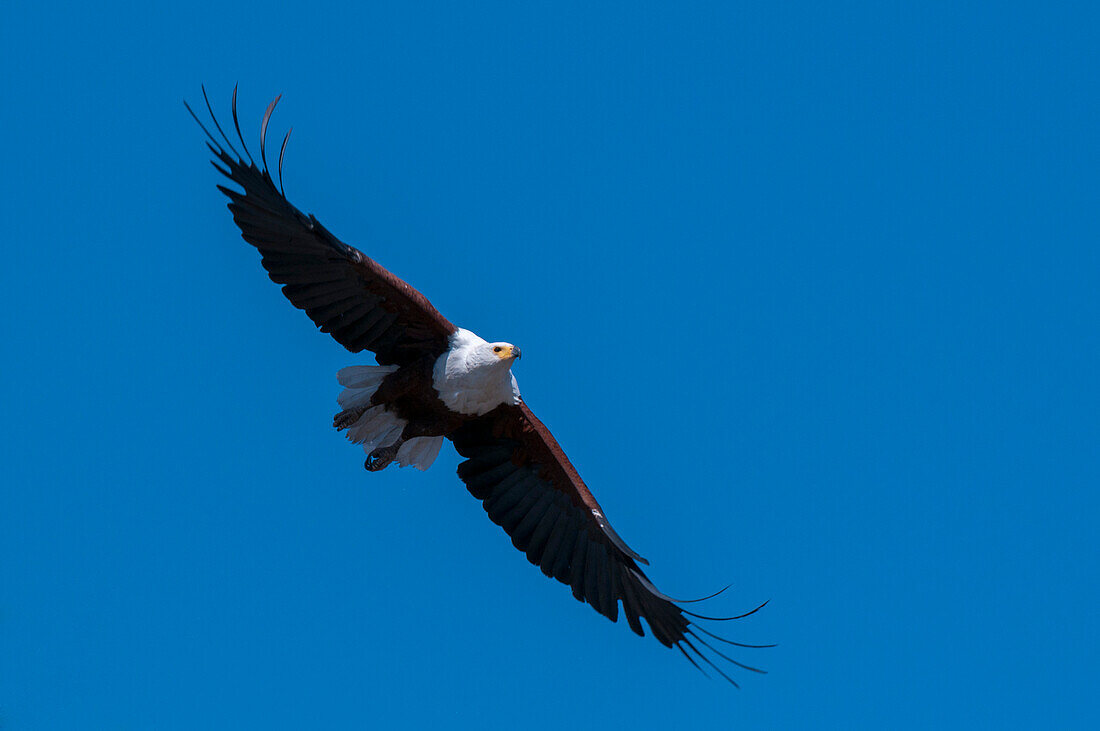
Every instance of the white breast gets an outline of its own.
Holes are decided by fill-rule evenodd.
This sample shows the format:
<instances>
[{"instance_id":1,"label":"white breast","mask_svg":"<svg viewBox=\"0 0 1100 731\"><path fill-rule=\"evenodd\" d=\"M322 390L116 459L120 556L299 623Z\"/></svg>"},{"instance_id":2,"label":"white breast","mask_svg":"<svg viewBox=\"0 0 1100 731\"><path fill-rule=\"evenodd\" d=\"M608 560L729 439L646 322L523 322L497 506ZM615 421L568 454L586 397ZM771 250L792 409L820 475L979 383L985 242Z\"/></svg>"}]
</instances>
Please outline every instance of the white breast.
<instances>
[{"instance_id":1,"label":"white breast","mask_svg":"<svg viewBox=\"0 0 1100 731\"><path fill-rule=\"evenodd\" d=\"M450 337L449 348L436 362L433 369L433 384L444 404L453 411L469 415L482 415L502 404L518 404L520 397L518 385L509 367L509 363L494 356L489 343L470 331L460 328Z\"/></svg>"}]
</instances>

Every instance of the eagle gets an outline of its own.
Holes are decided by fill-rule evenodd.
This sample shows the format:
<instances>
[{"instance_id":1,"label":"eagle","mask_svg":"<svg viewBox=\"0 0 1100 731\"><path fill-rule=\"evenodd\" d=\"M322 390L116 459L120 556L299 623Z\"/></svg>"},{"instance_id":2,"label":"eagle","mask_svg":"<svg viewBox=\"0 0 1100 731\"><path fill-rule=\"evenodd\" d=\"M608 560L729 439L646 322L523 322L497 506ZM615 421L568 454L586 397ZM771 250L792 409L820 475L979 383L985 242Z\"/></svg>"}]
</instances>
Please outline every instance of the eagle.
<instances>
[{"instance_id":1,"label":"eagle","mask_svg":"<svg viewBox=\"0 0 1100 731\"><path fill-rule=\"evenodd\" d=\"M691 612L681 605L709 599L726 590L699 599L677 600L659 591L640 567L649 563L623 541L554 437L523 400L512 368L521 359L521 349L512 343L488 341L450 322L418 291L359 250L340 241L312 215L304 214L284 196L282 171L290 130L283 139L277 163L277 186L266 160L267 129L280 95L268 105L260 126L258 165L241 135L235 86L230 111L241 153L223 130L203 86L204 100L219 141L186 102L186 108L206 135L214 167L241 190L219 185L243 239L259 251L263 268L294 306L351 353L372 352L377 365L349 365L338 372L340 410L332 424L366 452L365 469L376 473L394 464L428 470L448 439L462 458L457 474L488 515L542 573L570 587L575 598L617 623L620 604L630 630L644 637L643 618L660 644L677 649L702 673L704 664L736 687L740 686L715 662L718 658L750 672L765 672L727 656L712 643L720 642L740 648L774 647L733 642L700 626L699 620L728 621L752 615L767 603L734 617L710 617Z\"/></svg>"}]
</instances>

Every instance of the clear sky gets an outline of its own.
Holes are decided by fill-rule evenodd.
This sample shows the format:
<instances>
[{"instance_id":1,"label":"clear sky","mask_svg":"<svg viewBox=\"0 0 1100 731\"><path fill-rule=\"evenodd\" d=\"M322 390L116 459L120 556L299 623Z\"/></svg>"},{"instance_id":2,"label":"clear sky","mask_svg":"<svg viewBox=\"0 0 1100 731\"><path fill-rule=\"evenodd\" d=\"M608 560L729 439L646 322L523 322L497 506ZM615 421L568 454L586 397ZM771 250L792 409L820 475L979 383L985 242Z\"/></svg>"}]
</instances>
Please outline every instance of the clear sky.
<instances>
[{"instance_id":1,"label":"clear sky","mask_svg":"<svg viewBox=\"0 0 1100 731\"><path fill-rule=\"evenodd\" d=\"M3 255L0 326L0 726L6 729L385 728L1096 728L1098 451L1100 25L1094 3L370 3L97 3L16 2L0 10ZM555 433L627 542L652 561L651 578L673 596L701 595L733 583L707 610L734 614L771 599L758 615L723 628L732 639L781 645L735 655L772 671L764 677L737 671L741 691L705 679L677 654L605 620L528 564L453 475L458 459L448 444L431 471L364 472L362 454L331 429L339 367L359 362L287 303L231 223L201 136L180 101L201 102L201 82L224 113L235 81L250 145L268 100L283 92L274 134L294 125L284 173L290 200L424 292L454 323L524 348L517 374L527 401Z\"/></svg>"}]
</instances>

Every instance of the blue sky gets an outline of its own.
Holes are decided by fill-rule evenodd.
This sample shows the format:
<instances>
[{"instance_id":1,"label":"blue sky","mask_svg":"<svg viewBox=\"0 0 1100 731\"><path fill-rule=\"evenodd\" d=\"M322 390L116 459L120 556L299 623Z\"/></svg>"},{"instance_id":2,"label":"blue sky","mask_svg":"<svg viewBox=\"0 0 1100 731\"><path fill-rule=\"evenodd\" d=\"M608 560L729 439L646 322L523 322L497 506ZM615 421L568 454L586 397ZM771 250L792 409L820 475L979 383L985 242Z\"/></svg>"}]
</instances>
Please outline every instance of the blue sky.
<instances>
[{"instance_id":1,"label":"blue sky","mask_svg":"<svg viewBox=\"0 0 1100 731\"><path fill-rule=\"evenodd\" d=\"M544 3L293 3L235 8L222 4L15 4L0 11L4 239L0 461L0 726L13 729L374 728L1096 728L1098 429L1098 18L1092 4L948 3ZM235 81L250 144L267 101L284 92L274 128L294 127L284 174L290 199L425 293L453 322L524 348L517 374L528 402L557 436L625 539L652 562L651 577L671 595L700 595L734 583L708 610L734 614L770 598L766 610L724 629L733 639L781 645L737 656L769 668L767 677L738 673L740 692L703 678L678 655L606 621L528 564L453 475L458 459L448 445L431 471L363 472L361 454L330 428L340 367L358 362L285 301L231 223L199 131L181 106L205 85L223 112Z\"/></svg>"}]
</instances>

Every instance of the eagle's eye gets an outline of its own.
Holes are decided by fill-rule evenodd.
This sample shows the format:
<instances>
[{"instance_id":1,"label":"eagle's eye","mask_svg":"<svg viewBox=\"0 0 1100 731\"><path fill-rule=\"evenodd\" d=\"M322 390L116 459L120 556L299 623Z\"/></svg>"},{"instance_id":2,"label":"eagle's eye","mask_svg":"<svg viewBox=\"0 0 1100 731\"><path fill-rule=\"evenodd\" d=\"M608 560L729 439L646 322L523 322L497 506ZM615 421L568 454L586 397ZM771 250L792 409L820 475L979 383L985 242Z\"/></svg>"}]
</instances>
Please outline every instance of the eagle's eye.
<instances>
[{"instance_id":1,"label":"eagle's eye","mask_svg":"<svg viewBox=\"0 0 1100 731\"><path fill-rule=\"evenodd\" d=\"M496 346L493 348L494 352L495 353L499 353L502 351L502 347L500 346Z\"/></svg>"}]
</instances>

